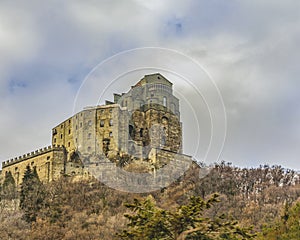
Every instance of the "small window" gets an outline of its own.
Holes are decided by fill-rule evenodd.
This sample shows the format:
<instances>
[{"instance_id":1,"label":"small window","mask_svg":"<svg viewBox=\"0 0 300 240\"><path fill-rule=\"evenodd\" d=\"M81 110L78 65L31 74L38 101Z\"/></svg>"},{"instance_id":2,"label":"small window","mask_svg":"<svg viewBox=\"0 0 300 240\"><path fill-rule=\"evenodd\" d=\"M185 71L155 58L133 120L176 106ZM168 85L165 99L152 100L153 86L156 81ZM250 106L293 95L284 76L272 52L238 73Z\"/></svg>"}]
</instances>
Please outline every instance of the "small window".
<instances>
[{"instance_id":1,"label":"small window","mask_svg":"<svg viewBox=\"0 0 300 240\"><path fill-rule=\"evenodd\" d=\"M34 164L34 162L31 162L32 167Z\"/></svg>"},{"instance_id":2,"label":"small window","mask_svg":"<svg viewBox=\"0 0 300 240\"><path fill-rule=\"evenodd\" d=\"M109 126L113 126L113 119L110 119L109 122Z\"/></svg>"},{"instance_id":3,"label":"small window","mask_svg":"<svg viewBox=\"0 0 300 240\"><path fill-rule=\"evenodd\" d=\"M47 156L47 160L50 160L50 156Z\"/></svg>"},{"instance_id":4,"label":"small window","mask_svg":"<svg viewBox=\"0 0 300 240\"><path fill-rule=\"evenodd\" d=\"M71 120L69 120L69 125L71 122Z\"/></svg>"},{"instance_id":5,"label":"small window","mask_svg":"<svg viewBox=\"0 0 300 240\"><path fill-rule=\"evenodd\" d=\"M163 97L163 106L166 107L167 105L167 98L165 97Z\"/></svg>"},{"instance_id":6,"label":"small window","mask_svg":"<svg viewBox=\"0 0 300 240\"><path fill-rule=\"evenodd\" d=\"M78 141L76 137L75 141L77 144Z\"/></svg>"},{"instance_id":7,"label":"small window","mask_svg":"<svg viewBox=\"0 0 300 240\"><path fill-rule=\"evenodd\" d=\"M92 134L90 133L88 133L88 139L91 139Z\"/></svg>"},{"instance_id":8,"label":"small window","mask_svg":"<svg viewBox=\"0 0 300 240\"><path fill-rule=\"evenodd\" d=\"M162 118L162 122L161 120L162 124L167 125L168 123L168 118L164 116Z\"/></svg>"},{"instance_id":9,"label":"small window","mask_svg":"<svg viewBox=\"0 0 300 240\"><path fill-rule=\"evenodd\" d=\"M88 122L89 127L90 126L92 125L92 121L90 119Z\"/></svg>"},{"instance_id":10,"label":"small window","mask_svg":"<svg viewBox=\"0 0 300 240\"><path fill-rule=\"evenodd\" d=\"M171 112L174 113L175 111L175 104L173 103L172 102L170 106L171 108Z\"/></svg>"},{"instance_id":11,"label":"small window","mask_svg":"<svg viewBox=\"0 0 300 240\"><path fill-rule=\"evenodd\" d=\"M82 122L80 122L80 127L82 127Z\"/></svg>"},{"instance_id":12,"label":"small window","mask_svg":"<svg viewBox=\"0 0 300 240\"><path fill-rule=\"evenodd\" d=\"M68 133L71 134L71 130L69 128Z\"/></svg>"},{"instance_id":13,"label":"small window","mask_svg":"<svg viewBox=\"0 0 300 240\"><path fill-rule=\"evenodd\" d=\"M143 137L143 128L141 128L139 134L140 132L140 137Z\"/></svg>"},{"instance_id":14,"label":"small window","mask_svg":"<svg viewBox=\"0 0 300 240\"><path fill-rule=\"evenodd\" d=\"M18 171L18 167L15 167L15 171Z\"/></svg>"},{"instance_id":15,"label":"small window","mask_svg":"<svg viewBox=\"0 0 300 240\"><path fill-rule=\"evenodd\" d=\"M54 143L56 143L56 138L54 138Z\"/></svg>"},{"instance_id":16,"label":"small window","mask_svg":"<svg viewBox=\"0 0 300 240\"><path fill-rule=\"evenodd\" d=\"M109 137L112 137L113 135L113 133L111 132L109 132Z\"/></svg>"},{"instance_id":17,"label":"small window","mask_svg":"<svg viewBox=\"0 0 300 240\"><path fill-rule=\"evenodd\" d=\"M110 107L109 112L112 113L112 108L111 109Z\"/></svg>"},{"instance_id":18,"label":"small window","mask_svg":"<svg viewBox=\"0 0 300 240\"><path fill-rule=\"evenodd\" d=\"M70 147L70 142L68 142L68 147Z\"/></svg>"},{"instance_id":19,"label":"small window","mask_svg":"<svg viewBox=\"0 0 300 240\"><path fill-rule=\"evenodd\" d=\"M100 127L104 127L104 120L100 120Z\"/></svg>"},{"instance_id":20,"label":"small window","mask_svg":"<svg viewBox=\"0 0 300 240\"><path fill-rule=\"evenodd\" d=\"M62 123L61 128L63 128L63 124Z\"/></svg>"},{"instance_id":21,"label":"small window","mask_svg":"<svg viewBox=\"0 0 300 240\"><path fill-rule=\"evenodd\" d=\"M91 152L91 147L90 146L87 148L88 152Z\"/></svg>"},{"instance_id":22,"label":"small window","mask_svg":"<svg viewBox=\"0 0 300 240\"><path fill-rule=\"evenodd\" d=\"M60 136L61 140L63 138L63 134L61 134Z\"/></svg>"},{"instance_id":23,"label":"small window","mask_svg":"<svg viewBox=\"0 0 300 240\"><path fill-rule=\"evenodd\" d=\"M76 125L76 131L78 129L78 125Z\"/></svg>"}]
</instances>

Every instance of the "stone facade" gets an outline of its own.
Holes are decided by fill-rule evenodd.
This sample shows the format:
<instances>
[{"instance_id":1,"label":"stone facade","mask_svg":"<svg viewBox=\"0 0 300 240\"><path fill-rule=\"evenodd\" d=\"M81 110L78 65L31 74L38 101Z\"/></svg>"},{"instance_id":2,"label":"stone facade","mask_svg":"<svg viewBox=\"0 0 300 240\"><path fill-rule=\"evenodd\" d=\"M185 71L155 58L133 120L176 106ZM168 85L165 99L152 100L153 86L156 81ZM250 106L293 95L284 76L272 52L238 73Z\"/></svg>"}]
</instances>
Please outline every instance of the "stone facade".
<instances>
[{"instance_id":1,"label":"stone facade","mask_svg":"<svg viewBox=\"0 0 300 240\"><path fill-rule=\"evenodd\" d=\"M26 166L29 165L37 168L40 179L45 182L51 181L57 179L61 174L76 175L88 175L83 159L87 159L100 157L112 160L124 155L130 155L132 159L141 159L154 163L159 161L159 159L164 159L172 153L182 155L182 123L180 122L179 101L173 94L172 83L158 73L145 76L126 93L118 94L114 94L114 102L106 101L105 105L84 108L81 112L75 114L52 129L52 147L39 150L15 159L3 162L2 167L2 179L6 171L11 171L18 185L21 183Z\"/></svg>"},{"instance_id":2,"label":"stone facade","mask_svg":"<svg viewBox=\"0 0 300 240\"><path fill-rule=\"evenodd\" d=\"M54 147L51 146L29 153L23 155L18 157L19 158L12 159L2 163L2 172L4 176L6 172L10 171L15 179L16 184L19 185L22 183L22 179L27 166L35 167L40 178L44 182L49 182L58 179L65 170L66 154L64 147L54 146Z\"/></svg>"}]
</instances>

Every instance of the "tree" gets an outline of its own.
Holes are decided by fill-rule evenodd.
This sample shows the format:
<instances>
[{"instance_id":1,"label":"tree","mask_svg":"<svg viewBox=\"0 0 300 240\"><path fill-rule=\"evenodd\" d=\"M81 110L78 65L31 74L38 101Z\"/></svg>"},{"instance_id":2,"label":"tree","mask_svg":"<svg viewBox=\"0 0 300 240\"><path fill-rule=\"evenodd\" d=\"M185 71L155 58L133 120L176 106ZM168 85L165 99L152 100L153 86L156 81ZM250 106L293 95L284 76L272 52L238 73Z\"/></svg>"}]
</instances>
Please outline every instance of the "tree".
<instances>
[{"instance_id":1,"label":"tree","mask_svg":"<svg viewBox=\"0 0 300 240\"><path fill-rule=\"evenodd\" d=\"M258 239L270 240L272 239L281 240L300 239L300 202L297 202L296 204L289 208L287 204L286 204L284 208L284 212L280 219L272 225L268 227L265 228L261 234L260 234Z\"/></svg>"},{"instance_id":2,"label":"tree","mask_svg":"<svg viewBox=\"0 0 300 240\"><path fill-rule=\"evenodd\" d=\"M17 190L15 181L10 171L9 171L5 173L5 178L3 182L1 194L2 195L1 198L10 200L18 198L17 197Z\"/></svg>"},{"instance_id":3,"label":"tree","mask_svg":"<svg viewBox=\"0 0 300 240\"><path fill-rule=\"evenodd\" d=\"M24 218L27 222L31 222L36 221L36 217L39 210L43 207L45 198L45 190L43 185L40 181L35 167L32 171L29 165L26 168L21 186L20 199L20 207L24 212Z\"/></svg>"},{"instance_id":4,"label":"tree","mask_svg":"<svg viewBox=\"0 0 300 240\"><path fill-rule=\"evenodd\" d=\"M202 240L221 239L253 239L254 235L250 234L248 229L244 229L239 227L236 221L226 219L225 215L222 215L213 219L204 216L204 212L211 207L214 203L218 202L218 195L214 194L209 200L205 201L200 197L191 197L188 204L177 207L175 211L171 211L158 208L150 197L143 201L135 199L133 204L126 204L126 207L133 211L133 214L125 214L125 216L129 221L125 230L118 234L122 239L187 239L198 239Z\"/></svg>"}]
</instances>

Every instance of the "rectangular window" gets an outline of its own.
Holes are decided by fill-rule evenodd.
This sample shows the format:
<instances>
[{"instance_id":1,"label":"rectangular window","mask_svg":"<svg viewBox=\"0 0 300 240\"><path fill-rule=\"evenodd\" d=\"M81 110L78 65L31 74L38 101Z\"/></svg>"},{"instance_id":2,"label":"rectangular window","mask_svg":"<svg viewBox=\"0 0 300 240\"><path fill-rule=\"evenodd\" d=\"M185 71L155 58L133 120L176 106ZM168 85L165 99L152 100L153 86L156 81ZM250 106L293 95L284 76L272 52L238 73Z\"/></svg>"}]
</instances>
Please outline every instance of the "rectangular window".
<instances>
[{"instance_id":1,"label":"rectangular window","mask_svg":"<svg viewBox=\"0 0 300 240\"><path fill-rule=\"evenodd\" d=\"M100 127L104 127L104 120L100 120Z\"/></svg>"},{"instance_id":2,"label":"rectangular window","mask_svg":"<svg viewBox=\"0 0 300 240\"><path fill-rule=\"evenodd\" d=\"M113 135L113 133L111 132L109 132L109 137L112 137Z\"/></svg>"},{"instance_id":3,"label":"rectangular window","mask_svg":"<svg viewBox=\"0 0 300 240\"><path fill-rule=\"evenodd\" d=\"M113 126L113 119L110 119L109 122L109 126Z\"/></svg>"}]
</instances>

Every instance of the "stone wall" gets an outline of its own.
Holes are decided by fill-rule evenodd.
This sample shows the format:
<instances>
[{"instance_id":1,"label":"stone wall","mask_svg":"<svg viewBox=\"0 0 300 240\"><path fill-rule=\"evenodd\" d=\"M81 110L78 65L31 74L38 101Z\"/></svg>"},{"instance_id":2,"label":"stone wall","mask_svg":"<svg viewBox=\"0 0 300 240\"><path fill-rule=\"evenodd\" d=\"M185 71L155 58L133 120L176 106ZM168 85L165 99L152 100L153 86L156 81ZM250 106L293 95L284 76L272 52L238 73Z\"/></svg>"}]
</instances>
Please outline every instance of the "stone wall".
<instances>
[{"instance_id":1,"label":"stone wall","mask_svg":"<svg viewBox=\"0 0 300 240\"><path fill-rule=\"evenodd\" d=\"M61 123L52 129L52 144L65 146L68 153L68 160L70 159L70 155L75 151L79 151L82 155L86 155L103 153L104 146L104 142L109 142L108 147L108 151L117 151L122 148L126 148L126 144L119 139L119 135L123 137L125 129L123 125L127 120L122 116L122 111L119 105L113 104L87 108Z\"/></svg>"},{"instance_id":2,"label":"stone wall","mask_svg":"<svg viewBox=\"0 0 300 240\"><path fill-rule=\"evenodd\" d=\"M96 160L98 161L92 161L92 162L86 166L88 170L90 175L112 188L117 189L124 191L141 192L145 192L157 190L161 188L165 187L169 185L175 181L187 171L194 162L190 156L182 154L177 154L172 152L159 149L153 149L152 153L155 155L153 157L157 163L165 163L157 168L156 168L154 163L147 162L153 166L152 170L148 172L135 172L127 171L123 168L116 167L114 163L105 158Z\"/></svg>"},{"instance_id":3,"label":"stone wall","mask_svg":"<svg viewBox=\"0 0 300 240\"><path fill-rule=\"evenodd\" d=\"M2 177L6 175L4 174L9 171L11 172L14 178L17 185L21 185L26 168L28 165L32 168L36 168L39 177L41 181L46 182L58 179L64 171L64 165L66 157L66 153L64 148L59 146L50 146L30 153L24 154L24 155L14 159L12 159L2 163Z\"/></svg>"}]
</instances>

